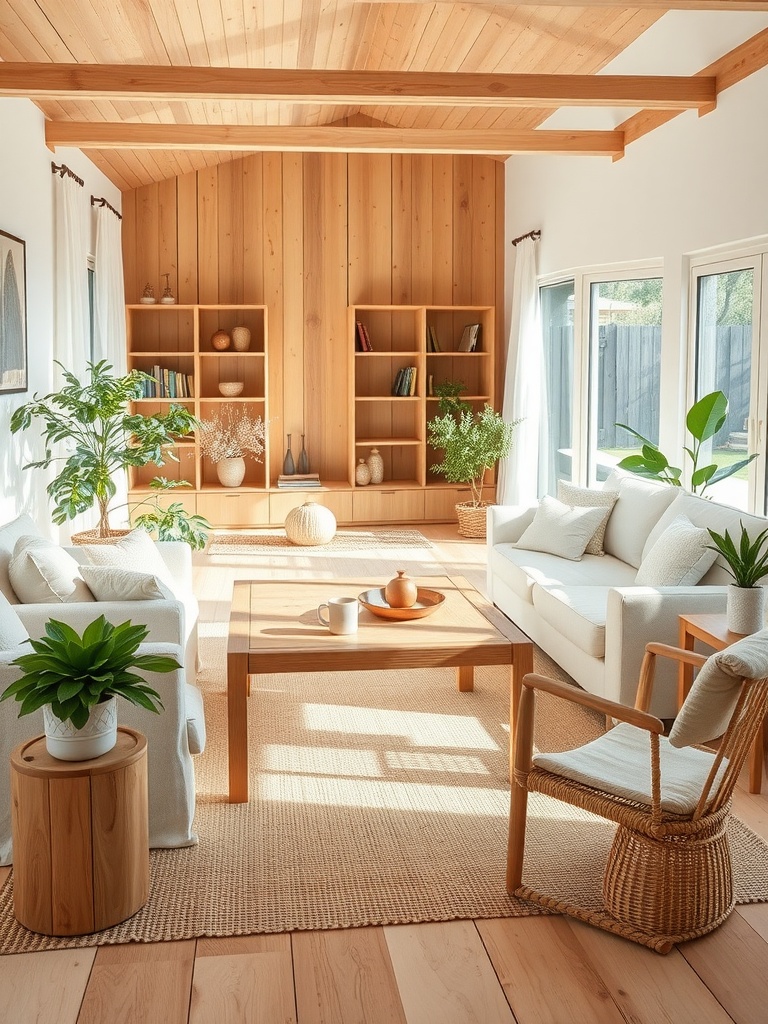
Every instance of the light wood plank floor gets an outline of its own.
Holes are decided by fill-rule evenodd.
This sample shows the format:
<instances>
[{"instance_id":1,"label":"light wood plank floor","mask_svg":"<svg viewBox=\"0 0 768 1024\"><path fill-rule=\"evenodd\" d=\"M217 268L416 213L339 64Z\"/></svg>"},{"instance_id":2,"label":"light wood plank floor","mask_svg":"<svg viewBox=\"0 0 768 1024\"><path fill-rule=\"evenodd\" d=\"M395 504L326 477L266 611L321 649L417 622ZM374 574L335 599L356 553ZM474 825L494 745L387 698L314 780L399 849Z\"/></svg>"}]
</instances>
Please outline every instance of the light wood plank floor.
<instances>
[{"instance_id":1,"label":"light wood plank floor","mask_svg":"<svg viewBox=\"0 0 768 1024\"><path fill-rule=\"evenodd\" d=\"M328 1024L656 1024L758 1024L768 1021L768 904L740 907L720 929L663 957L588 926L559 917L471 921L189 941L19 955L0 959L0 1024ZM233 578L303 578L353 574L345 559L276 555L261 559L258 569L237 567L235 560L196 556L195 581L203 623L226 623ZM484 542L461 541L450 526L423 527L440 565L484 586ZM736 811L752 828L768 838L768 797L749 795L744 785L736 796ZM372 575L388 572L389 564L370 560Z\"/></svg>"}]
</instances>

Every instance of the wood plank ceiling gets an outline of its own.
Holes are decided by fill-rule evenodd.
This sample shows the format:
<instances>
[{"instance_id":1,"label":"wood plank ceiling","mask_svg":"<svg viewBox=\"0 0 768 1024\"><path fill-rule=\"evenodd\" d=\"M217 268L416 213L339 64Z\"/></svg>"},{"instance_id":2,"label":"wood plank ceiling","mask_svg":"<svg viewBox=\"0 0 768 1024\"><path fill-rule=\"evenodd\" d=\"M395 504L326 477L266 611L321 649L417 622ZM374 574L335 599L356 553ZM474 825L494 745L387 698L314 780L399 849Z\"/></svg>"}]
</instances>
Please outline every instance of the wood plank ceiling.
<instances>
[{"instance_id":1,"label":"wood plank ceiling","mask_svg":"<svg viewBox=\"0 0 768 1024\"><path fill-rule=\"evenodd\" d=\"M637 0L634 7L611 6L604 0L583 7L567 0L438 3L355 0L93 0L0 0L0 79L0 95L27 95L35 99L47 118L49 144L80 146L122 191L234 158L249 149L346 149L432 152L450 149L499 155L530 150L622 154L624 143L690 106L711 110L717 89L768 63L768 30L699 76L696 98L680 99L686 83L658 80L656 93L634 78L623 83L601 75L599 92L590 99L589 82L569 94L565 78L531 83L513 76L593 76L670 9L768 10L768 0ZM560 102L626 105L639 98L641 111L616 133L533 132ZM270 81L234 76L222 85L210 68L269 70ZM175 68L195 70L164 81L161 73ZM444 73L433 82L414 73ZM107 65L99 83L87 77ZM71 77L56 80L50 72L63 70ZM347 72L324 83L326 72ZM289 77L297 69L314 75Z\"/></svg>"}]
</instances>

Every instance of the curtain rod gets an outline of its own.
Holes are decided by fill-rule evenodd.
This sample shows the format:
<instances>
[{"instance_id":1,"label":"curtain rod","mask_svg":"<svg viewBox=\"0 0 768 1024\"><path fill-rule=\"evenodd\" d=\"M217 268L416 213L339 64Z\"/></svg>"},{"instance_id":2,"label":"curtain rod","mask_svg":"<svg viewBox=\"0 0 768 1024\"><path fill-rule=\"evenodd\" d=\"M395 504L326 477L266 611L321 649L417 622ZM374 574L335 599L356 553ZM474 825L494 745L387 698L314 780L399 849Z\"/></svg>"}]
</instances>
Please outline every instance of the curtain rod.
<instances>
[{"instance_id":1,"label":"curtain rod","mask_svg":"<svg viewBox=\"0 0 768 1024\"><path fill-rule=\"evenodd\" d=\"M530 238L537 241L541 236L541 230L532 230L512 240L511 245L516 246L520 242L525 239Z\"/></svg>"},{"instance_id":2,"label":"curtain rod","mask_svg":"<svg viewBox=\"0 0 768 1024\"><path fill-rule=\"evenodd\" d=\"M104 198L91 195L91 205L105 207L108 209L120 220L122 219L122 215Z\"/></svg>"},{"instance_id":3,"label":"curtain rod","mask_svg":"<svg viewBox=\"0 0 768 1024\"><path fill-rule=\"evenodd\" d=\"M52 173L59 173L62 178L66 175L75 180L81 187L84 186L84 180L79 177L64 164L58 165L52 161L51 164Z\"/></svg>"}]
</instances>

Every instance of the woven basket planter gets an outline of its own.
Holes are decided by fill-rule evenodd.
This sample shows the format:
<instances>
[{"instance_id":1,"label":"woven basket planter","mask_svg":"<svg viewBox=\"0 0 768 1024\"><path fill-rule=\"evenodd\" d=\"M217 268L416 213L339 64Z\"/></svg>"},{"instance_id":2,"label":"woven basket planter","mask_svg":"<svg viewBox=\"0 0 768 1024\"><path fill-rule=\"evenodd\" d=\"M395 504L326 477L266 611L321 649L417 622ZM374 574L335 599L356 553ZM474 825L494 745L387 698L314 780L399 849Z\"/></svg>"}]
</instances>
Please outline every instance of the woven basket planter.
<instances>
[{"instance_id":1,"label":"woven basket planter","mask_svg":"<svg viewBox=\"0 0 768 1024\"><path fill-rule=\"evenodd\" d=\"M486 508L495 503L488 501L483 501L476 505L471 502L462 502L455 505L458 518L458 532L460 536L472 538L486 538Z\"/></svg>"},{"instance_id":2,"label":"woven basket planter","mask_svg":"<svg viewBox=\"0 0 768 1024\"><path fill-rule=\"evenodd\" d=\"M100 536L98 528L80 532L71 536L71 544L75 546L90 544L111 544L116 540L127 535L131 531L128 529L110 529L106 536Z\"/></svg>"}]
</instances>

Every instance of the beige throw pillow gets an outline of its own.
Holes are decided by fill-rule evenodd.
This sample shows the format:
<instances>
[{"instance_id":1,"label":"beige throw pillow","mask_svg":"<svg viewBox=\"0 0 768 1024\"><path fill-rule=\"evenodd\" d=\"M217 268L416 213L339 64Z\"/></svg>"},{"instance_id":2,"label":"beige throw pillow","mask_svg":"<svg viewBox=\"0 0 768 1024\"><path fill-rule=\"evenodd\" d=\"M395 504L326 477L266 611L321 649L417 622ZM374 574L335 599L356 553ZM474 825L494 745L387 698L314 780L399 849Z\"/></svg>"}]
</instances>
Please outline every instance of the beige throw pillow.
<instances>
[{"instance_id":1,"label":"beige throw pillow","mask_svg":"<svg viewBox=\"0 0 768 1024\"><path fill-rule=\"evenodd\" d=\"M573 507L601 507L605 509L603 518L585 548L585 553L589 554L604 555L603 542L608 521L614 506L618 498L618 493L613 491L600 491L588 488L579 487L559 479L557 486L557 498L563 503Z\"/></svg>"},{"instance_id":2,"label":"beige throw pillow","mask_svg":"<svg viewBox=\"0 0 768 1024\"><path fill-rule=\"evenodd\" d=\"M22 604L53 603L65 603L93 601L93 596L80 575L78 563L67 551L45 538L26 535L17 539L8 569L10 581L16 595Z\"/></svg>"},{"instance_id":3,"label":"beige throw pillow","mask_svg":"<svg viewBox=\"0 0 768 1024\"><path fill-rule=\"evenodd\" d=\"M710 549L711 539L706 529L695 527L685 515L677 515L646 554L637 573L636 584L646 586L690 586L698 583L715 561L718 552Z\"/></svg>"},{"instance_id":4,"label":"beige throw pillow","mask_svg":"<svg viewBox=\"0 0 768 1024\"><path fill-rule=\"evenodd\" d=\"M605 508L573 508L548 495L542 498L533 520L515 545L519 548L545 552L572 560L580 560L589 541L605 514Z\"/></svg>"},{"instance_id":5,"label":"beige throw pillow","mask_svg":"<svg viewBox=\"0 0 768 1024\"><path fill-rule=\"evenodd\" d=\"M140 528L132 531L112 544L96 545L86 545L81 549L91 565L106 566L113 566L139 573L154 576L175 593L173 578L156 545L148 533Z\"/></svg>"},{"instance_id":6,"label":"beige throw pillow","mask_svg":"<svg viewBox=\"0 0 768 1024\"><path fill-rule=\"evenodd\" d=\"M104 566L82 565L81 574L97 601L125 601L174 599L174 595L170 588L153 575L125 569L118 566Z\"/></svg>"}]
</instances>

